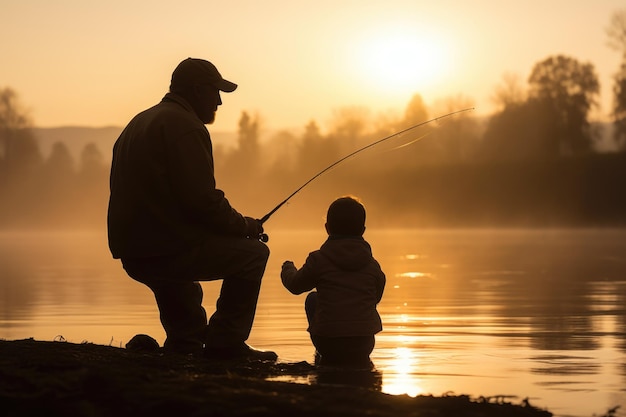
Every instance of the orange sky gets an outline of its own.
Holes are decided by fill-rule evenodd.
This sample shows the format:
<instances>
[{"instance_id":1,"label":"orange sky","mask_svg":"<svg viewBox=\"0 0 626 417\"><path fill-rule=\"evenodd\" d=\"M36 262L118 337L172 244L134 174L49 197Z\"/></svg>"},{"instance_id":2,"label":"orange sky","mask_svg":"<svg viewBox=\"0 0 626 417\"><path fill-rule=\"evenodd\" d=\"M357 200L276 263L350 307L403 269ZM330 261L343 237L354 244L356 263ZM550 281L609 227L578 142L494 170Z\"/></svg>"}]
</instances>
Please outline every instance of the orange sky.
<instances>
[{"instance_id":1,"label":"orange sky","mask_svg":"<svg viewBox=\"0 0 626 417\"><path fill-rule=\"evenodd\" d=\"M235 130L242 110L259 114L266 128L302 127L313 118L323 127L332 117L334 111L351 105L369 108L373 117L383 113L400 114L414 93L421 93L428 105L459 94L475 101L478 115L491 112L491 95L505 73L515 73L525 82L534 64L552 55L563 54L595 65L601 84L601 110L597 116L607 116L611 101L611 74L617 70L621 55L607 47L605 30L613 12L625 7L623 0L531 0L521 1L481 0L470 1L328 0L304 1L282 0L176 1L116 0L89 2L82 0L0 0L0 33L2 57L0 87L14 88L37 126L47 127L69 125L93 126L124 125L135 113L156 103L166 91L172 70L181 59L191 56L212 60L224 75L241 86L234 94L226 94L213 130Z\"/></svg>"}]
</instances>

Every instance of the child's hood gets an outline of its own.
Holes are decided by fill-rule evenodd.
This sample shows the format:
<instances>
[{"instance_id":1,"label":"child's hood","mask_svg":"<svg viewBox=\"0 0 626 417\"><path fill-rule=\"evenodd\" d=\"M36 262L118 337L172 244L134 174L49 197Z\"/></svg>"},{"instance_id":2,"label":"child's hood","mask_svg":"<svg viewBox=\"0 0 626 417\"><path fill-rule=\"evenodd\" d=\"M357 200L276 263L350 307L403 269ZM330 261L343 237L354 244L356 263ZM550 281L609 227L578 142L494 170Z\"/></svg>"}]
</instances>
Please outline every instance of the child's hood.
<instances>
[{"instance_id":1,"label":"child's hood","mask_svg":"<svg viewBox=\"0 0 626 417\"><path fill-rule=\"evenodd\" d=\"M337 238L331 237L320 247L320 252L330 260L334 264L341 269L350 271L362 269L372 260L372 255L371 248L367 241L360 237L341 237Z\"/></svg>"}]
</instances>

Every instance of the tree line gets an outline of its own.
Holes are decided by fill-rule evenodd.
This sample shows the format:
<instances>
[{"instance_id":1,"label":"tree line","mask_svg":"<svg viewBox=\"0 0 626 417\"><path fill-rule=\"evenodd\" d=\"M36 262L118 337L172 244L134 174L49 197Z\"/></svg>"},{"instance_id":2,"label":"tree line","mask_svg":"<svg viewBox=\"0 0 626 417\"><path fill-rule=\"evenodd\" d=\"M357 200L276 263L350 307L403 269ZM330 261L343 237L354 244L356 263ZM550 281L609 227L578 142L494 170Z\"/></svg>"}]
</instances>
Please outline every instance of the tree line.
<instances>
[{"instance_id":1,"label":"tree line","mask_svg":"<svg viewBox=\"0 0 626 417\"><path fill-rule=\"evenodd\" d=\"M100 205L105 204L108 196L108 177L110 161L105 161L103 154L94 142L82 148L79 161L75 161L65 143L60 141L54 144L48 156L44 158L31 128L32 122L20 105L17 95L11 88L0 89L0 202L0 228L6 228L75 227L92 227L103 224L102 210Z\"/></svg>"},{"instance_id":2,"label":"tree line","mask_svg":"<svg viewBox=\"0 0 626 417\"><path fill-rule=\"evenodd\" d=\"M590 114L597 105L600 87L594 66L565 55L552 55L536 63L524 84L515 76L505 75L492 96L499 109L484 121L467 112L413 129L348 160L319 179L293 201L294 208L279 215L283 224L306 227L305 218L318 221L327 202L342 194L358 194L377 215L377 221L386 226L419 225L540 225L625 224L626 204L618 191L626 175L626 10L614 13L607 31L610 46L620 52L623 60L613 78L612 138L617 152L613 155L598 154L594 146L601 133L590 120ZM300 133L283 131L262 140L262 124L259 116L243 111L239 122L237 143L235 147L214 146L218 184L241 212L259 217L325 167L361 147L435 117L474 105L470 97L450 97L429 107L418 93L413 96L401 115L375 117L362 106L338 109L324 132L315 120L306 124ZM57 141L44 159L30 128L32 124L12 88L0 88L0 227L104 227L108 194L108 174L110 163L94 143L84 147L78 161L74 161L65 143Z\"/></svg>"}]
</instances>

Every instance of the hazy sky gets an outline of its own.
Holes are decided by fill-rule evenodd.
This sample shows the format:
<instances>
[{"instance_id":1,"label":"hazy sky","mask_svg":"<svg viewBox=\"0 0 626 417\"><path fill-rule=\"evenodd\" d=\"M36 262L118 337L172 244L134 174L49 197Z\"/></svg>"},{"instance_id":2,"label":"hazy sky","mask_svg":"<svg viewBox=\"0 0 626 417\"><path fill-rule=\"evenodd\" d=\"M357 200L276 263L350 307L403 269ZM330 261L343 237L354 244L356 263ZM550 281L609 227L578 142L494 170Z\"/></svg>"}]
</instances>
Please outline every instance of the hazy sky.
<instances>
[{"instance_id":1,"label":"hazy sky","mask_svg":"<svg viewBox=\"0 0 626 417\"><path fill-rule=\"evenodd\" d=\"M180 60L190 56L214 61L224 77L240 84L237 92L223 95L224 105L220 108L213 130L235 130L242 110L260 115L266 128L301 127L314 118L323 128L335 110L356 105L371 110L373 117L381 113L401 113L414 93L420 93L428 104L459 95L475 100L478 114L489 114L492 109L491 95L505 73L517 74L524 83L535 64L551 55L562 54L594 64L601 83L602 116L609 113L611 100L611 76L618 68L621 55L607 47L606 28L613 12L626 7L624 0L475 0L471 1L451 0L259 0L197 1L111 0L96 2L81 0L0 0L0 87L14 88L38 127L73 125L92 126L125 125L132 115L158 102L167 90L171 73Z\"/></svg>"}]
</instances>

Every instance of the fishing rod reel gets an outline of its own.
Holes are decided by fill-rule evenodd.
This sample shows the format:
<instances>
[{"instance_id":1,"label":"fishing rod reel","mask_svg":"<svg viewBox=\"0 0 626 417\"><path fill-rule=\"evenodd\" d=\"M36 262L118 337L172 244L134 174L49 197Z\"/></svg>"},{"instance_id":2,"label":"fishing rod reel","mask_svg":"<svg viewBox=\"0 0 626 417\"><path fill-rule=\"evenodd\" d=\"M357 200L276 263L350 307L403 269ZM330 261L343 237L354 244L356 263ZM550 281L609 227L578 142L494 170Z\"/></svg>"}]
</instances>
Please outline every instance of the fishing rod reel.
<instances>
[{"instance_id":1,"label":"fishing rod reel","mask_svg":"<svg viewBox=\"0 0 626 417\"><path fill-rule=\"evenodd\" d=\"M278 208L279 207L277 207L269 213L264 216L260 219L258 219L259 222L262 226L269 218ZM269 241L269 235L265 233L261 233L258 237L259 241L266 243ZM282 205L281 203L279 206Z\"/></svg>"}]
</instances>

